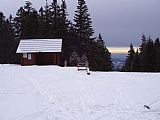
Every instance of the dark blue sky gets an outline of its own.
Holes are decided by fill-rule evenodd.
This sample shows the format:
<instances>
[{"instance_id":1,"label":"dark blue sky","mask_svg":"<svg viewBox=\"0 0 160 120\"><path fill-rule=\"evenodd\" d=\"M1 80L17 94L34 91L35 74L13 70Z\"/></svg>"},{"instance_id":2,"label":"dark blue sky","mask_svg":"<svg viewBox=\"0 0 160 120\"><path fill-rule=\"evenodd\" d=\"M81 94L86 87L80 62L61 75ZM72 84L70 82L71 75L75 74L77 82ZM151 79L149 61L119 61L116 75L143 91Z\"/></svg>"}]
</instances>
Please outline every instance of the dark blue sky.
<instances>
[{"instance_id":1,"label":"dark blue sky","mask_svg":"<svg viewBox=\"0 0 160 120\"><path fill-rule=\"evenodd\" d=\"M135 46L139 46L141 42L140 39L142 32L148 36L150 35L153 39L154 38L160 37L160 0L86 0L93 23L93 27L95 31L95 36L97 36L99 32L100 33L101 33L105 41L107 46L128 46L132 42ZM8 16L11 12L14 16L20 6L24 5L24 0L0 0L1 2L0 7L0 11L3 11L6 16ZM74 15L74 11L76 10L77 2L77 0L66 0L68 8L69 15L69 19L72 20ZM30 0L37 9L41 6L45 6L45 0ZM52 0L48 0L49 3Z\"/></svg>"}]
</instances>

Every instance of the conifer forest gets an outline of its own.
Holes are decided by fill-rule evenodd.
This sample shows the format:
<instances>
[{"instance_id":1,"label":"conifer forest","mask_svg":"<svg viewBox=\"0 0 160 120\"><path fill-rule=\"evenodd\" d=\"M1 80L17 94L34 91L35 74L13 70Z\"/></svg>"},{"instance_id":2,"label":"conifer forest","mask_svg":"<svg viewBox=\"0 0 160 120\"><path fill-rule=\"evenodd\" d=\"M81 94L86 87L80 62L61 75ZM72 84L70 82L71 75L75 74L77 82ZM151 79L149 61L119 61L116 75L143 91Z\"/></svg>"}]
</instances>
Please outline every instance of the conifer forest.
<instances>
[{"instance_id":1,"label":"conifer forest","mask_svg":"<svg viewBox=\"0 0 160 120\"><path fill-rule=\"evenodd\" d=\"M14 17L11 15L7 18L4 16L3 11L0 11L0 64L20 64L20 55L16 54L16 50L20 40L23 39L59 39L59 38L63 40L62 47L63 54L61 57L61 65L64 66L64 61L67 61L68 66L76 66L78 60L85 57L89 63L90 70L103 71L112 71L112 63L111 54L107 48L103 38L100 32L95 38L94 29L92 26L92 20L85 0L78 0L77 8L74 13L74 19L69 21L68 17L69 15L67 11L67 5L65 1L66 0L62 0L59 4L56 0L53 0L49 5L46 1L46 5L39 8L39 10L35 9L30 1L26 1L24 5L18 9ZM142 42L137 51L134 50L132 44L130 44L130 49L128 52L124 66L122 67L122 71L143 72L143 71L150 72L160 72L160 45L159 38L153 41L151 37L147 38L143 33L142 38Z\"/></svg>"}]
</instances>

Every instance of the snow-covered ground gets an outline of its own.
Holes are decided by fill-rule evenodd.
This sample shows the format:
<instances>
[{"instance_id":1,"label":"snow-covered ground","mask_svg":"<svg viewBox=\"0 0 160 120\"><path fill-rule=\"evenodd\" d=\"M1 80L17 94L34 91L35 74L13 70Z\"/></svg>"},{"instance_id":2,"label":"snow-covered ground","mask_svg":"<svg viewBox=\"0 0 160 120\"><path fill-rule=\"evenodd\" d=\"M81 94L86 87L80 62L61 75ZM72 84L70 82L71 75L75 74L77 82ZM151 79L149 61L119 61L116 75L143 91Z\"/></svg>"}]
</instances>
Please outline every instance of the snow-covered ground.
<instances>
[{"instance_id":1,"label":"snow-covered ground","mask_svg":"<svg viewBox=\"0 0 160 120\"><path fill-rule=\"evenodd\" d=\"M67 68L55 66L23 66L23 67L16 65L0 65L0 120L160 120L160 73L130 73L108 72L91 72L91 75L87 75L85 71L77 71L77 68ZM151 109L144 108L144 105L148 105Z\"/></svg>"}]
</instances>

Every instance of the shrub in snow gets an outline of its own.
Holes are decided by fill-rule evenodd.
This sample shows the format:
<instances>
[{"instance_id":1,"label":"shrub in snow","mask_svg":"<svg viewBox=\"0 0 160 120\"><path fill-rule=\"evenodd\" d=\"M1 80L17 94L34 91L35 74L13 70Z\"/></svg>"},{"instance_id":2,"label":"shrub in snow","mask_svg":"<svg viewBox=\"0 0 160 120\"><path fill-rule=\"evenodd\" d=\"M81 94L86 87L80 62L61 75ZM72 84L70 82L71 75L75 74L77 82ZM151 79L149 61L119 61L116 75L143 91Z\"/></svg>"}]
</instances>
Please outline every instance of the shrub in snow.
<instances>
[{"instance_id":1,"label":"shrub in snow","mask_svg":"<svg viewBox=\"0 0 160 120\"><path fill-rule=\"evenodd\" d=\"M69 59L69 65L72 66L77 66L78 62L80 59L80 58L77 52L75 51L73 51Z\"/></svg>"}]
</instances>

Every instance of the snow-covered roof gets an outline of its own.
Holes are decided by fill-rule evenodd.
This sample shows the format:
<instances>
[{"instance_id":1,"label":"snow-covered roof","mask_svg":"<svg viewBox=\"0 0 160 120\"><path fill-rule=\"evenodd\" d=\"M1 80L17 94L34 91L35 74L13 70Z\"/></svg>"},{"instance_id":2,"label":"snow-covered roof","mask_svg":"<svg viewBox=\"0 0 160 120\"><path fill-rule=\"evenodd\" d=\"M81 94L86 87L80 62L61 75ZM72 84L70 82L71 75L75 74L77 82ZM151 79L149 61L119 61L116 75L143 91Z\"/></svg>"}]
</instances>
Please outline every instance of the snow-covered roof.
<instances>
[{"instance_id":1,"label":"snow-covered roof","mask_svg":"<svg viewBox=\"0 0 160 120\"><path fill-rule=\"evenodd\" d=\"M21 40L17 49L16 53L30 53L45 52L61 52L62 44L62 39L24 39L22 40Z\"/></svg>"}]
</instances>

